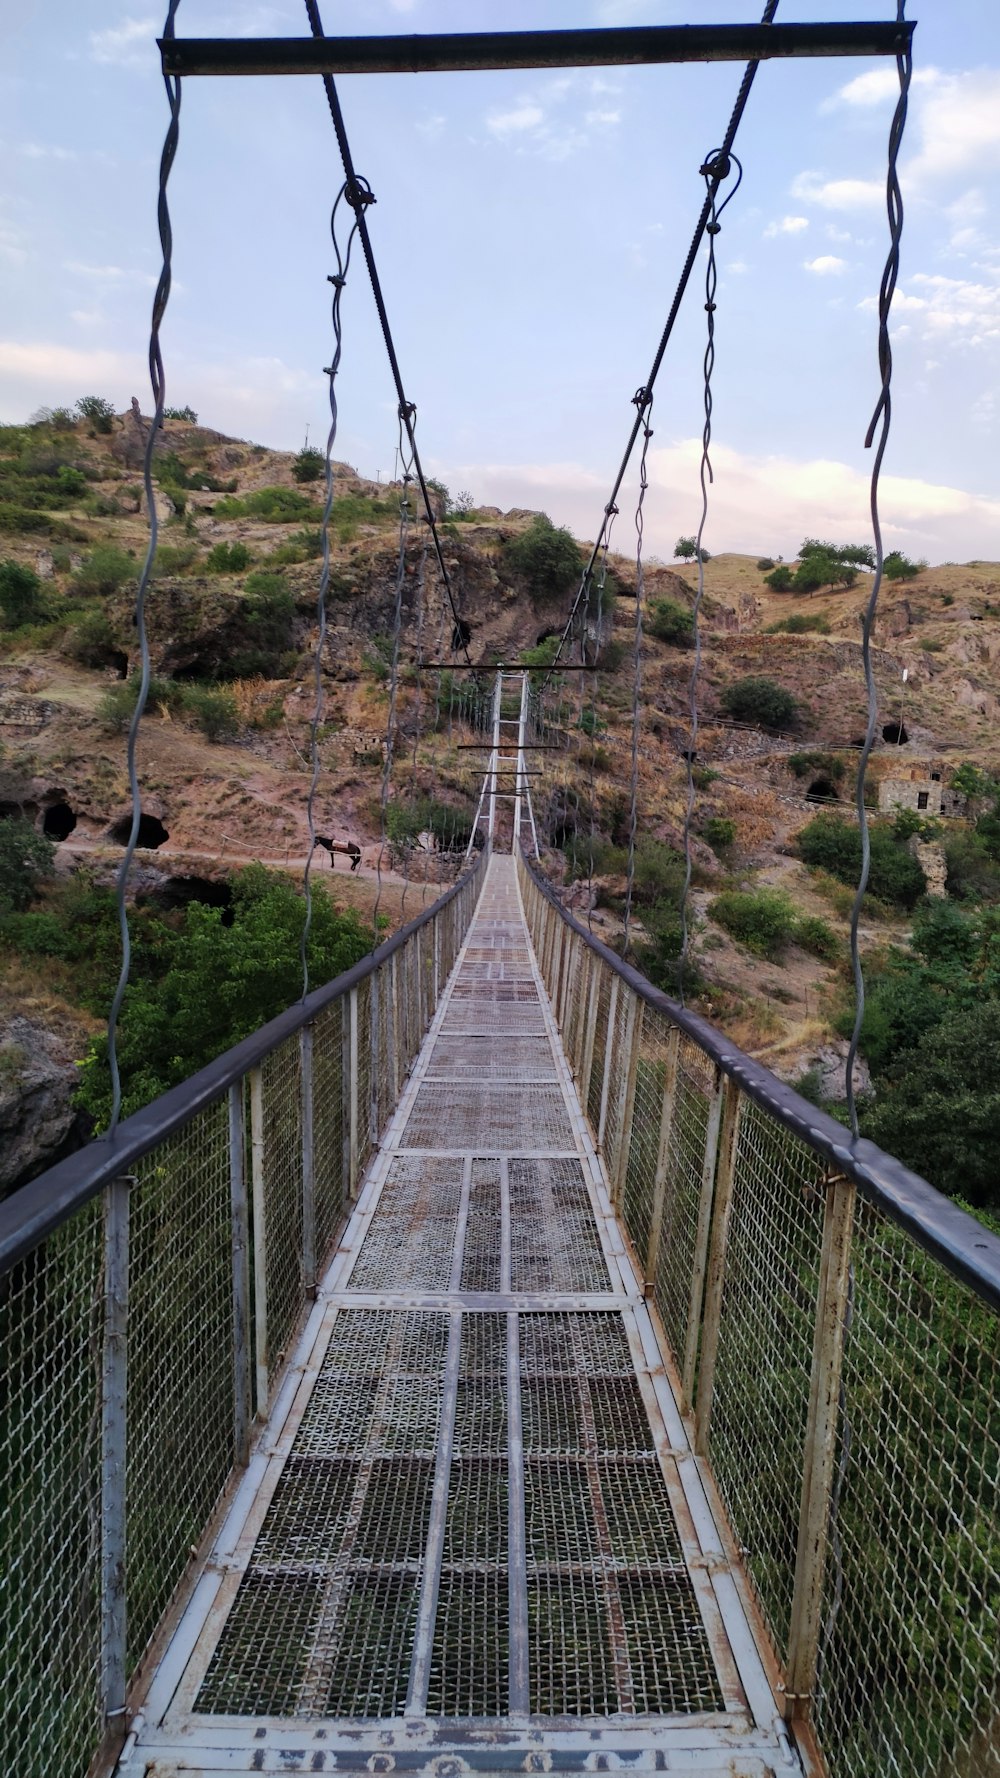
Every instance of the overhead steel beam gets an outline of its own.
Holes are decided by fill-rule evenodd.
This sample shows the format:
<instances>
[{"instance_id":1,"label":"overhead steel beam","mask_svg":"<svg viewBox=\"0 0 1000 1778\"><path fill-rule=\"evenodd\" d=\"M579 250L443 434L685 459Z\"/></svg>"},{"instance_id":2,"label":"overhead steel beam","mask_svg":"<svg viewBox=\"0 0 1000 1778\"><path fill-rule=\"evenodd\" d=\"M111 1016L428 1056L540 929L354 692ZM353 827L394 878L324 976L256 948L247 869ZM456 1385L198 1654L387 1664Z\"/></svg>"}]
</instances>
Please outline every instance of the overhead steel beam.
<instances>
[{"instance_id":1,"label":"overhead steel beam","mask_svg":"<svg viewBox=\"0 0 1000 1778\"><path fill-rule=\"evenodd\" d=\"M163 73L171 75L330 75L473 71L725 61L745 62L779 58L895 56L909 50L914 23L863 21L856 22L636 27L530 31L309 38L204 39L160 39Z\"/></svg>"}]
</instances>

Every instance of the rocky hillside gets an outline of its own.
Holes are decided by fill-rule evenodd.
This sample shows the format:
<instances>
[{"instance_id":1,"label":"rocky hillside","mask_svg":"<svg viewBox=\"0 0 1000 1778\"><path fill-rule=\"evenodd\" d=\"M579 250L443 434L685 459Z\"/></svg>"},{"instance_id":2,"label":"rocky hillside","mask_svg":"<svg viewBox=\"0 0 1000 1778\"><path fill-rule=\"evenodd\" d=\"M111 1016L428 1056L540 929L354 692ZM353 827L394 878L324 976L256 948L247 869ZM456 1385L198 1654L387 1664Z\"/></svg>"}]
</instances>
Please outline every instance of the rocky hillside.
<instances>
[{"instance_id":1,"label":"rocky hillside","mask_svg":"<svg viewBox=\"0 0 1000 1778\"><path fill-rule=\"evenodd\" d=\"M186 420L168 420L156 448L160 552L147 612L155 686L139 749L146 815L134 891L169 909L219 893L231 868L254 859L294 872L304 863L322 481L301 479L304 459L228 438ZM808 868L795 841L822 804L849 817L853 772L865 721L859 622L871 580L808 595L773 591L753 554L720 556L705 564L701 725L695 754L696 946L699 1004L783 1073L835 1068L839 1046L832 1027L843 982L848 893L834 872ZM57 844L56 870L111 880L129 824L124 742L137 655L133 589L148 537L140 474L148 423L133 412L91 424L65 415L0 433L0 609L0 817L26 816ZM963 761L1000 774L995 738L1000 647L1000 564L931 567L884 590L874 653L883 728L871 769L875 803L945 817L944 827L901 836L932 890L945 888L944 840L971 812L951 781ZM359 871L334 854L337 894L369 916L376 900L401 488L367 481L343 463L336 468L319 807L321 833L362 850ZM468 832L482 768L467 675L453 649L452 618L423 524L413 518L406 551L391 799L393 850L382 858L380 912L406 919L454 867L432 838ZM613 608L589 635L601 672L566 681L548 718L560 750L543 755L534 799L549 870L612 941L620 928L624 818L633 682L635 563L612 558ZM639 898L637 940L669 955L664 909L670 906L687 791L689 634L694 568L653 564L646 570L642 672L641 839L647 892ZM535 515L484 508L455 512L437 491L446 558L485 695L494 662L539 664L568 607L566 576L527 573L515 544L533 531ZM19 1020L17 1043L0 1048L0 1141L18 1142L18 1054L35 1051L38 1074L69 1076L93 1024L54 977L44 983L8 945L0 951L0 1011ZM747 945L719 897L786 890L802 924L764 953ZM794 714L768 726L726 713L738 682L764 678L792 695ZM908 909L884 900L865 923L866 946L906 941Z\"/></svg>"}]
</instances>

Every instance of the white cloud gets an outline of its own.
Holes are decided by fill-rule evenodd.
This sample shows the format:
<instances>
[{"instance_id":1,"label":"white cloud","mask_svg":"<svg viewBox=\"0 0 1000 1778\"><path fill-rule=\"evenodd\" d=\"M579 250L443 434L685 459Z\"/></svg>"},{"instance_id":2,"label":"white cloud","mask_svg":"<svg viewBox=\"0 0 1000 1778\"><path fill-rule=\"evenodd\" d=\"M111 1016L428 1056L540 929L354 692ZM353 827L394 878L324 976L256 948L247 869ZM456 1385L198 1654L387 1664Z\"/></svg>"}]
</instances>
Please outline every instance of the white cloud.
<instances>
[{"instance_id":1,"label":"white cloud","mask_svg":"<svg viewBox=\"0 0 1000 1778\"><path fill-rule=\"evenodd\" d=\"M848 263L844 260L834 255L821 255L810 261L803 262L805 270L820 276L840 276L845 270Z\"/></svg>"},{"instance_id":2,"label":"white cloud","mask_svg":"<svg viewBox=\"0 0 1000 1778\"><path fill-rule=\"evenodd\" d=\"M18 145L17 151L21 156L31 159L50 159L66 162L80 160L78 151L51 144L40 144L32 141Z\"/></svg>"},{"instance_id":3,"label":"white cloud","mask_svg":"<svg viewBox=\"0 0 1000 1778\"><path fill-rule=\"evenodd\" d=\"M584 122L588 125L610 126L620 123L620 111L604 110L588 110L584 115Z\"/></svg>"},{"instance_id":4,"label":"white cloud","mask_svg":"<svg viewBox=\"0 0 1000 1778\"><path fill-rule=\"evenodd\" d=\"M82 310L78 309L70 312L70 319L82 326L87 327L94 326L102 322L105 318L101 310Z\"/></svg>"},{"instance_id":5,"label":"white cloud","mask_svg":"<svg viewBox=\"0 0 1000 1778\"><path fill-rule=\"evenodd\" d=\"M825 230L827 238L839 243L852 243L853 237L849 230L842 229L832 224L827 224Z\"/></svg>"},{"instance_id":6,"label":"white cloud","mask_svg":"<svg viewBox=\"0 0 1000 1778\"><path fill-rule=\"evenodd\" d=\"M751 456L717 444L712 453L715 479L711 494L706 545L713 551L780 552L790 558L804 535L864 537L870 533L868 473L832 459L797 460L778 456ZM883 474L880 512L888 545L937 560L1000 557L1000 502L952 486ZM435 467L449 485L472 486L483 503L544 509L582 538L592 538L607 492L605 481L576 463L441 465ZM648 463L650 486L646 502L646 537L650 552L669 558L678 530L690 529L697 516L700 440L692 438L651 450Z\"/></svg>"},{"instance_id":7,"label":"white cloud","mask_svg":"<svg viewBox=\"0 0 1000 1778\"><path fill-rule=\"evenodd\" d=\"M502 137L529 130L536 130L546 117L542 106L524 100L509 111L491 113L486 120L487 128L495 135Z\"/></svg>"},{"instance_id":8,"label":"white cloud","mask_svg":"<svg viewBox=\"0 0 1000 1778\"><path fill-rule=\"evenodd\" d=\"M917 273L909 280L907 287L898 287L893 300L894 313L910 316L920 337L938 349L949 344L966 349L993 347L1000 338L1000 273L992 283L982 283L940 275ZM866 297L857 307L872 312L876 306L875 297Z\"/></svg>"},{"instance_id":9,"label":"white cloud","mask_svg":"<svg viewBox=\"0 0 1000 1778\"><path fill-rule=\"evenodd\" d=\"M121 267L113 264L99 265L92 265L85 262L72 261L64 263L64 270L75 275L107 283L136 282L155 288L158 278L137 269Z\"/></svg>"},{"instance_id":10,"label":"white cloud","mask_svg":"<svg viewBox=\"0 0 1000 1778\"><path fill-rule=\"evenodd\" d=\"M89 37L92 59L99 63L129 67L155 67L158 57L156 41L162 27L162 19L149 15L139 18L125 17L118 26L90 32Z\"/></svg>"},{"instance_id":11,"label":"white cloud","mask_svg":"<svg viewBox=\"0 0 1000 1778\"><path fill-rule=\"evenodd\" d=\"M900 81L894 64L876 69L855 77L822 103L820 110L827 112L844 105L855 108L872 108L898 96ZM911 80L911 89L933 85L941 79L940 71L932 66L914 71Z\"/></svg>"},{"instance_id":12,"label":"white cloud","mask_svg":"<svg viewBox=\"0 0 1000 1778\"><path fill-rule=\"evenodd\" d=\"M20 230L0 220L0 258L4 259L8 264L20 266L25 264L29 256L28 251L24 244L24 237Z\"/></svg>"},{"instance_id":13,"label":"white cloud","mask_svg":"<svg viewBox=\"0 0 1000 1778\"><path fill-rule=\"evenodd\" d=\"M735 275L741 275L746 273L749 268L746 262L736 260L726 264L724 268L725 272Z\"/></svg>"},{"instance_id":14,"label":"white cloud","mask_svg":"<svg viewBox=\"0 0 1000 1778\"><path fill-rule=\"evenodd\" d=\"M824 180L821 174L807 170L796 177L791 188L793 196L828 209L849 210L870 207L885 203L885 186L883 181L855 179Z\"/></svg>"},{"instance_id":15,"label":"white cloud","mask_svg":"<svg viewBox=\"0 0 1000 1778\"><path fill-rule=\"evenodd\" d=\"M0 371L17 381L29 383L47 392L40 399L66 399L66 385L82 387L102 383L123 385L142 378L145 370L141 353L130 355L99 348L69 347L52 342L21 342L0 340Z\"/></svg>"},{"instance_id":16,"label":"white cloud","mask_svg":"<svg viewBox=\"0 0 1000 1778\"><path fill-rule=\"evenodd\" d=\"M784 235L795 235L809 228L809 222L808 218L796 215L787 215L779 219L775 220L768 224L764 231L764 238L772 238Z\"/></svg>"},{"instance_id":17,"label":"white cloud","mask_svg":"<svg viewBox=\"0 0 1000 1778\"><path fill-rule=\"evenodd\" d=\"M969 171L980 172L984 166L1000 166L1000 68L982 68L953 73L930 67L917 70L912 79L911 110L904 147L903 176L909 188L932 188L941 181ZM893 101L899 91L895 68L888 67L866 72L839 89L821 108L829 110L844 106L858 110L870 110ZM916 154L910 145L916 141Z\"/></svg>"},{"instance_id":18,"label":"white cloud","mask_svg":"<svg viewBox=\"0 0 1000 1778\"><path fill-rule=\"evenodd\" d=\"M447 120L443 114L433 114L416 123L418 133L431 140L437 139L441 135L445 128Z\"/></svg>"}]
</instances>

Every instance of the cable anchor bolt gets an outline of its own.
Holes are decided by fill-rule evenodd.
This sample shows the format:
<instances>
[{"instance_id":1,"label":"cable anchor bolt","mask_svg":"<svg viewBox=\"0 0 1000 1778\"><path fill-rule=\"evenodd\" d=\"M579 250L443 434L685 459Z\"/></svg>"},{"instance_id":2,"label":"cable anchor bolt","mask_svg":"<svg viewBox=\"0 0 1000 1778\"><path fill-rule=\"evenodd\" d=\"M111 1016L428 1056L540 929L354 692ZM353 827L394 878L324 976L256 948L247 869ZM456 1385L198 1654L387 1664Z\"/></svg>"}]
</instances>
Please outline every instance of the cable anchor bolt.
<instances>
[{"instance_id":1,"label":"cable anchor bolt","mask_svg":"<svg viewBox=\"0 0 1000 1778\"><path fill-rule=\"evenodd\" d=\"M699 169L699 173L703 176L720 182L726 179L731 171L732 163L728 155L721 153L717 153L705 161Z\"/></svg>"}]
</instances>

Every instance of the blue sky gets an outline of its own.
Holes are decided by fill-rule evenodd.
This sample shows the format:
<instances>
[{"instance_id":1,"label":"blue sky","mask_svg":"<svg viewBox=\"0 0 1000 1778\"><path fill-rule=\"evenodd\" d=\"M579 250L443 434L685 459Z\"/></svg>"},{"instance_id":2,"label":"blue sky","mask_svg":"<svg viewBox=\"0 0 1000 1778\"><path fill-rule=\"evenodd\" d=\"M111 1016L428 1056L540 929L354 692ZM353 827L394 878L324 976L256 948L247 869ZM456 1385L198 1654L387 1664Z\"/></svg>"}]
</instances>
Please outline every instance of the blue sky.
<instances>
[{"instance_id":1,"label":"blue sky","mask_svg":"<svg viewBox=\"0 0 1000 1778\"><path fill-rule=\"evenodd\" d=\"M356 163L378 196L370 223L426 469L484 502L543 508L582 537L594 535L702 198L698 166L724 130L741 72L731 65L574 73L364 77L339 83ZM802 61L761 66L737 146L746 171L719 238L714 486L706 545L791 555L803 535L866 536L867 426L877 389L874 301L886 247L884 168L895 65L878 61ZM0 322L0 418L9 419L92 392L150 407L145 359L150 299L158 268L154 180L167 113L154 42L163 10L102 0L23 0L0 20L0 259L5 295ZM1000 13L992 0L909 0L917 25L914 90L902 169L906 217L895 333L897 391L883 505L889 542L934 561L1000 557L1000 198ZM320 81L190 80L171 191L177 282L163 333L169 399L223 430L286 449L325 435L325 364L329 362L329 211L341 174ZM759 16L759 6L726 0L323 0L328 31L413 31L730 20ZM677 535L696 528L704 313L700 266L657 386L646 531L649 548L667 558ZM346 293L339 454L369 475L392 473L396 405L360 257ZM307 34L300 0L182 0L179 35ZM778 19L891 18L895 0L782 0ZM628 482L614 544L631 549L634 481Z\"/></svg>"}]
</instances>

